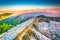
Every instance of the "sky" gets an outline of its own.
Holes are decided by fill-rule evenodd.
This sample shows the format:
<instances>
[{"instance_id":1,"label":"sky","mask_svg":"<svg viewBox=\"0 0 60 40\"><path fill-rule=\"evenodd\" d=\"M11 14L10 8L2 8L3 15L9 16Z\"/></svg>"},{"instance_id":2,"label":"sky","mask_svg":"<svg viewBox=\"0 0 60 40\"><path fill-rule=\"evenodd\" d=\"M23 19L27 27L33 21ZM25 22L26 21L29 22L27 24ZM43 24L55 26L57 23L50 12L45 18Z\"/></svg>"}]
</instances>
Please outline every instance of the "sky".
<instances>
[{"instance_id":1,"label":"sky","mask_svg":"<svg viewBox=\"0 0 60 40\"><path fill-rule=\"evenodd\" d=\"M41 9L48 8L60 7L60 1L58 0L0 0L0 9L5 9L18 10L22 10L27 9L31 9L34 8L32 9L39 8L43 8Z\"/></svg>"},{"instance_id":2,"label":"sky","mask_svg":"<svg viewBox=\"0 0 60 40\"><path fill-rule=\"evenodd\" d=\"M52 8L60 8L60 0L0 0L0 10L3 10L1 9L6 10L20 10L33 9L45 9L49 8L47 9ZM55 12L55 11L54 10L54 12ZM60 13L59 14L60 16Z\"/></svg>"},{"instance_id":3,"label":"sky","mask_svg":"<svg viewBox=\"0 0 60 40\"><path fill-rule=\"evenodd\" d=\"M48 6L59 6L60 5L60 1L58 0L0 0L0 7L8 6L19 5L38 5L43 6L41 5Z\"/></svg>"}]
</instances>

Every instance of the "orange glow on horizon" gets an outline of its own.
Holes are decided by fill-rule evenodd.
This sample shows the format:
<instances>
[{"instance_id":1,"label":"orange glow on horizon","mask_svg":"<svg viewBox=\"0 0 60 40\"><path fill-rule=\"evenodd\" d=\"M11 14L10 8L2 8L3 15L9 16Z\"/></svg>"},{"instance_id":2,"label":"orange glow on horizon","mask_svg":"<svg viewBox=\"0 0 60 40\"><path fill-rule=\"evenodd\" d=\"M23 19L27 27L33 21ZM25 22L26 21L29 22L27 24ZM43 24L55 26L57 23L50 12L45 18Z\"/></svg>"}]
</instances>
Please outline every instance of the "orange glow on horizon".
<instances>
[{"instance_id":1,"label":"orange glow on horizon","mask_svg":"<svg viewBox=\"0 0 60 40\"><path fill-rule=\"evenodd\" d=\"M60 9L59 10L57 9L29 9L31 10L26 10L18 11L20 10L15 11L13 15L16 16L21 15L26 13L35 12L47 12L53 15L58 15L60 12L59 13Z\"/></svg>"},{"instance_id":2,"label":"orange glow on horizon","mask_svg":"<svg viewBox=\"0 0 60 40\"><path fill-rule=\"evenodd\" d=\"M56 15L60 14L60 9L56 9L52 8L54 9L33 9L21 10L12 10L14 11L10 10L9 11L7 10L1 10L0 13L7 13L5 12L10 13L12 13L11 17L12 16L16 16L21 15L26 13L35 12L47 12L51 14L52 15Z\"/></svg>"}]
</instances>

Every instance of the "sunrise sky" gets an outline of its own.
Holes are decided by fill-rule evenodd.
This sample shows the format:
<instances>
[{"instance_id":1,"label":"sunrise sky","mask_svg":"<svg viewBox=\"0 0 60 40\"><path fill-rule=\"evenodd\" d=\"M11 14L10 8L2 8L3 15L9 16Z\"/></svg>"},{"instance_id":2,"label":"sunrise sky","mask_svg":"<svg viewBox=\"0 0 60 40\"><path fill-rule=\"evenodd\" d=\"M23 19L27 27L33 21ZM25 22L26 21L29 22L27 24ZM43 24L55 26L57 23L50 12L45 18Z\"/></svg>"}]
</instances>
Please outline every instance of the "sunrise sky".
<instances>
[{"instance_id":1,"label":"sunrise sky","mask_svg":"<svg viewBox=\"0 0 60 40\"><path fill-rule=\"evenodd\" d=\"M60 9L60 1L56 0L58 1L54 1L50 0L52 1L45 0L47 1L41 0L43 1L39 0L1 0L0 3L0 14L2 14L6 12L10 12L14 14L11 14L15 16L20 15L25 13L34 12L41 12L39 11L45 12L49 12L50 14L48 15L52 14L50 15L56 16L60 16L60 11L59 13Z\"/></svg>"}]
</instances>

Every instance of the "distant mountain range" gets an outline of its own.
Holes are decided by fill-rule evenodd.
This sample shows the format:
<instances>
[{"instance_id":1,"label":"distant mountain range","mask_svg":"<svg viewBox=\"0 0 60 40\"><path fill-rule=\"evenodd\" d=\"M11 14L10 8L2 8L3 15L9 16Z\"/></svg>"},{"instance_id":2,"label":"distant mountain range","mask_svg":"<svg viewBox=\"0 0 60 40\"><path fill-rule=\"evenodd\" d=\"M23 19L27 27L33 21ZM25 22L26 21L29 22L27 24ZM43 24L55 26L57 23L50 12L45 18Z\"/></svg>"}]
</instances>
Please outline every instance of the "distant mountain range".
<instances>
[{"instance_id":1,"label":"distant mountain range","mask_svg":"<svg viewBox=\"0 0 60 40\"><path fill-rule=\"evenodd\" d=\"M60 22L60 17L53 17L42 15L43 14L47 12L31 12L33 13L29 13L18 16L17 17L13 16L10 17L1 21L0 20L0 24L6 23L9 24L13 24L14 25L19 24L24 21L31 18L44 18L49 20L56 21ZM6 15L10 15L8 14L3 14Z\"/></svg>"},{"instance_id":2,"label":"distant mountain range","mask_svg":"<svg viewBox=\"0 0 60 40\"><path fill-rule=\"evenodd\" d=\"M43 15L39 15L41 16L37 16L36 18L44 18L52 21L56 21L60 22L60 17L51 17Z\"/></svg>"}]
</instances>

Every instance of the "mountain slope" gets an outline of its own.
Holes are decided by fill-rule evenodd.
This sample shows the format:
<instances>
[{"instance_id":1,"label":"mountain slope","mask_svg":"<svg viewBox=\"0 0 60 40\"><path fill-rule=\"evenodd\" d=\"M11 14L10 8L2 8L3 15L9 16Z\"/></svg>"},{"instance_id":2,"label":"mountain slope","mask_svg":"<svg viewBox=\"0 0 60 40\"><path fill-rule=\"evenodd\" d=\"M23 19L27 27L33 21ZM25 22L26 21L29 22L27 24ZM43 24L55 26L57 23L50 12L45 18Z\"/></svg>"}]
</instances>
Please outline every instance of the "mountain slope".
<instances>
[{"instance_id":1,"label":"mountain slope","mask_svg":"<svg viewBox=\"0 0 60 40\"><path fill-rule=\"evenodd\" d=\"M33 14L31 13L31 14L24 14L24 15L17 16L15 17L15 16L12 16L4 20L0 21L0 34L2 32L4 33L4 32L7 32L7 34L5 34L5 36L2 37L4 39L6 38L7 40L9 39L9 40L11 39L12 40L15 38L15 40L18 40L21 37L22 40L60 40L60 36L59 36L60 34L59 33L60 31L59 31L60 30L59 28L60 28L60 17L49 17L49 16L41 15L39 11L38 13L36 12L35 14L33 13ZM27 21L32 18L34 19L34 21L30 23L31 25L29 25L27 26L28 23L26 23L24 24L24 22L28 21L29 22L33 20ZM22 26L22 28L21 29L23 29L22 32L19 33L19 31L21 31L20 28ZM21 25L21 26L19 26L21 23L25 25ZM12 32L16 32L16 33L10 33L12 31ZM3 31L1 31L2 30L2 27L4 30ZM19 34L16 35L16 33L19 33ZM12 27L8 29L8 27ZM14 28L17 28L17 30L15 29ZM7 28L8 30L5 29ZM37 16L36 14L38 14ZM8 31L11 30L11 31ZM6 24L8 24L6 25ZM7 27L5 28L5 27ZM15 27L13 28L13 27ZM14 34L12 35L12 34ZM26 37L28 37L26 38ZM34 15L33 14L34 14ZM2 26L1 25L2 25ZM7 25L8 25L8 26ZM9 25L10 25L10 26ZM12 26L11 26L12 25ZM3 27L4 26L4 27ZM19 26L19 27L18 26ZM12 28L13 28L13 29ZM24 29L23 28L24 28ZM18 30L19 29L19 30ZM6 31L5 30L6 30ZM15 31L14 30L15 30ZM25 31L26 30L26 31ZM15 37L16 37L16 38ZM43 39L42 39L43 38Z\"/></svg>"},{"instance_id":2,"label":"mountain slope","mask_svg":"<svg viewBox=\"0 0 60 40\"><path fill-rule=\"evenodd\" d=\"M27 17L16 16L18 17L11 16L13 17L10 17L1 21L0 22L0 34L4 33L11 29L12 28L13 28L22 23L28 20L29 18L30 20L30 17L26 18Z\"/></svg>"},{"instance_id":3,"label":"mountain slope","mask_svg":"<svg viewBox=\"0 0 60 40\"><path fill-rule=\"evenodd\" d=\"M31 23L31 25L28 26L28 27L25 29L21 33L16 36L15 40L60 40L60 36L57 35L60 35L59 33L60 31L58 31L58 28L60 28L60 23L59 22L55 22L55 21L49 21L48 19L47 21L49 21L49 22L43 21L41 20L40 22L38 18L37 18ZM38 20L37 19L38 19ZM60 30L60 29L59 29Z\"/></svg>"},{"instance_id":4,"label":"mountain slope","mask_svg":"<svg viewBox=\"0 0 60 40\"><path fill-rule=\"evenodd\" d=\"M19 33L19 32L23 31L26 27L29 27L27 26L31 24L30 23L35 19L33 19L32 18L28 20L21 24L20 24L17 26L9 30L4 34L0 37L2 40L13 40ZM27 22L28 24L26 24Z\"/></svg>"}]
</instances>

